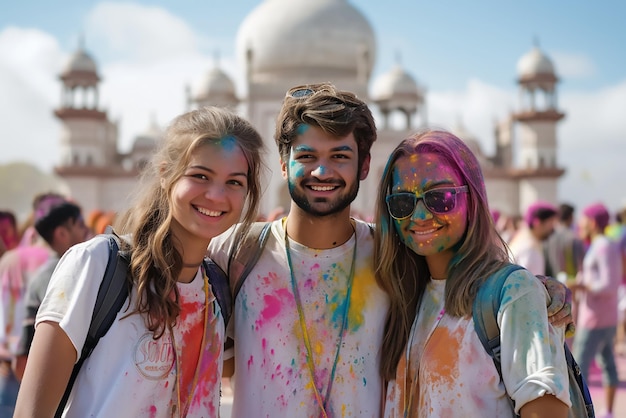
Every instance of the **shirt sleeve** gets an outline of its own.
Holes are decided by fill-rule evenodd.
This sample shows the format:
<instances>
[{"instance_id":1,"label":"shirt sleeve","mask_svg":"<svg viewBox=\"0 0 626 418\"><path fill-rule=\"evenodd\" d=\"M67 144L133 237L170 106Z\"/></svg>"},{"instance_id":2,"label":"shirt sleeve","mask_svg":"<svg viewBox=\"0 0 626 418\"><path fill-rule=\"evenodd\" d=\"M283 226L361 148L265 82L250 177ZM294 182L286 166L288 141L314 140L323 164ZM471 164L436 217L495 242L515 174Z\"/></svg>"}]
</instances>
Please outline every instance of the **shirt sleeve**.
<instances>
[{"instance_id":1,"label":"shirt sleeve","mask_svg":"<svg viewBox=\"0 0 626 418\"><path fill-rule=\"evenodd\" d=\"M99 287L102 281L108 260L108 237L97 236L89 241L76 245L69 249L60 260L51 278L43 300L36 317L35 326L44 321L50 321L59 323L60 328L67 334L78 353L81 353L93 313Z\"/></svg>"},{"instance_id":2,"label":"shirt sleeve","mask_svg":"<svg viewBox=\"0 0 626 418\"><path fill-rule=\"evenodd\" d=\"M515 403L515 412L519 413L520 408L527 403L547 394L553 395L567 405L571 406L569 395L569 381L566 361L564 353L564 333L562 328L556 328L549 324L547 314L548 293L542 284L527 270L518 270L508 277L503 288L503 297L498 316L501 333L501 351L503 380L508 393Z\"/></svg>"}]
</instances>

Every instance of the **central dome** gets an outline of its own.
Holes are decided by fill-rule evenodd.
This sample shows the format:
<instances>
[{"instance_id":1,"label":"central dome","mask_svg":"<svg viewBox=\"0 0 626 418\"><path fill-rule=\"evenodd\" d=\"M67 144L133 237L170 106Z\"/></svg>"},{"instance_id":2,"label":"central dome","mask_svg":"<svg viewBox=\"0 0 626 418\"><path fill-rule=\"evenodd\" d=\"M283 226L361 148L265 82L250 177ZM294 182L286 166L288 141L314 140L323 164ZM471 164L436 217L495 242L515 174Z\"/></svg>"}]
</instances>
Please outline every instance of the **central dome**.
<instances>
[{"instance_id":1,"label":"central dome","mask_svg":"<svg viewBox=\"0 0 626 418\"><path fill-rule=\"evenodd\" d=\"M363 70L369 77L375 60L375 38L372 28L366 18L355 8L345 0L264 0L245 20L241 26L237 38L237 47L239 58L245 63L248 76L263 76L279 77L283 76L356 77Z\"/></svg>"}]
</instances>

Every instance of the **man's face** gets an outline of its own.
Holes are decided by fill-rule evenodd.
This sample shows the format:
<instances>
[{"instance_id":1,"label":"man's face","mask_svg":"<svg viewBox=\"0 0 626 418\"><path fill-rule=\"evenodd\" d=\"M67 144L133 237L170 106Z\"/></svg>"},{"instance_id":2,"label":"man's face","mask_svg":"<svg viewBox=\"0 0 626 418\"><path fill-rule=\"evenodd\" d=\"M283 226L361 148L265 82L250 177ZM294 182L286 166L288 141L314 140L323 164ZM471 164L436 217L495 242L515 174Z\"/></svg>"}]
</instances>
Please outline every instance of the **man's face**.
<instances>
[{"instance_id":1,"label":"man's face","mask_svg":"<svg viewBox=\"0 0 626 418\"><path fill-rule=\"evenodd\" d=\"M556 222L556 216L549 218L542 221L537 219L535 219L534 223L533 232L537 238L541 241L545 241L554 231L554 227Z\"/></svg>"},{"instance_id":2,"label":"man's face","mask_svg":"<svg viewBox=\"0 0 626 418\"><path fill-rule=\"evenodd\" d=\"M0 220L0 240L2 240L5 248L8 250L15 248L19 243L19 239L17 230L14 226L9 219L4 218Z\"/></svg>"},{"instance_id":3,"label":"man's face","mask_svg":"<svg viewBox=\"0 0 626 418\"><path fill-rule=\"evenodd\" d=\"M352 133L344 137L338 138L326 133L318 127L302 125L296 140L292 144L288 161L281 161L281 165L283 177L288 181L289 191L293 202L306 213L316 216L326 216L338 213L347 209L356 197L359 189L359 181L366 177L369 167L369 157L364 163L360 171L358 165L358 146Z\"/></svg>"},{"instance_id":4,"label":"man's face","mask_svg":"<svg viewBox=\"0 0 626 418\"><path fill-rule=\"evenodd\" d=\"M89 238L89 229L86 225L81 215L80 217L68 221L65 226L68 232L69 242L69 247L74 245L82 242Z\"/></svg>"}]
</instances>

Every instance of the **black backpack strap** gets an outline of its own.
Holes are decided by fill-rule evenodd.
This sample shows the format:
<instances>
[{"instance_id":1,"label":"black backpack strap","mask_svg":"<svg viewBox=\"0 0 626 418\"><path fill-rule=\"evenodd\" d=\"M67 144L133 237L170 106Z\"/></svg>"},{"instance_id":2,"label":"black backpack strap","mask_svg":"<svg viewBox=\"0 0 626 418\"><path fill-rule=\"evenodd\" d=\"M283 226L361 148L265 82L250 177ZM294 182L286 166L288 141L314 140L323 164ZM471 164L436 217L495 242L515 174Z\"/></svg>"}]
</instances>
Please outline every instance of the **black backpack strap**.
<instances>
[{"instance_id":1,"label":"black backpack strap","mask_svg":"<svg viewBox=\"0 0 626 418\"><path fill-rule=\"evenodd\" d=\"M119 237L113 234L108 234L109 242L109 256L102 283L99 288L89 329L80 357L74 367L64 394L55 414L55 418L60 418L78 374L83 363L92 352L101 337L105 335L111 326L127 298L129 293L129 282L127 278L129 263L129 255L119 250L120 246Z\"/></svg>"},{"instance_id":2,"label":"black backpack strap","mask_svg":"<svg viewBox=\"0 0 626 418\"><path fill-rule=\"evenodd\" d=\"M270 235L271 222L257 222L252 225L242 244L236 254L231 254L229 262L229 267L233 257L244 265L242 272L236 279L233 291L233 301L235 300L241 288L247 277L256 264L261 255Z\"/></svg>"},{"instance_id":3,"label":"black backpack strap","mask_svg":"<svg viewBox=\"0 0 626 418\"><path fill-rule=\"evenodd\" d=\"M207 257L203 262L204 268L209 280L212 291L220 307L224 321L225 328L228 324L232 313L232 293L231 295L229 280L226 274L214 261Z\"/></svg>"}]
</instances>

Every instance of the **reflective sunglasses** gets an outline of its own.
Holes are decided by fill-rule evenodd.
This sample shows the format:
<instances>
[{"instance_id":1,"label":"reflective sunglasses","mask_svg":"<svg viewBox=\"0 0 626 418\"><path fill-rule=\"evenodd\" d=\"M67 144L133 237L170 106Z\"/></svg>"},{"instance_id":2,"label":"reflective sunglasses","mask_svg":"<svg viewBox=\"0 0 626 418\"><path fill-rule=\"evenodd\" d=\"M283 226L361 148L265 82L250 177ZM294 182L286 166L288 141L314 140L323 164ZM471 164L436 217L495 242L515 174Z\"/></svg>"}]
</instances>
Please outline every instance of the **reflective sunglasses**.
<instances>
[{"instance_id":1,"label":"reflective sunglasses","mask_svg":"<svg viewBox=\"0 0 626 418\"><path fill-rule=\"evenodd\" d=\"M388 211L391 217L397 220L402 220L411 216L414 212L419 201L422 200L425 206L430 212L438 214L444 214L453 210L456 205L456 195L460 193L465 193L469 191L468 185L463 186L435 188L424 192L421 196L414 193L404 192L391 194L386 197Z\"/></svg>"},{"instance_id":2,"label":"reflective sunglasses","mask_svg":"<svg viewBox=\"0 0 626 418\"><path fill-rule=\"evenodd\" d=\"M315 92L313 89L309 88L296 88L295 90L291 90L287 92L287 96L293 98L301 98L306 97L314 93Z\"/></svg>"}]
</instances>

